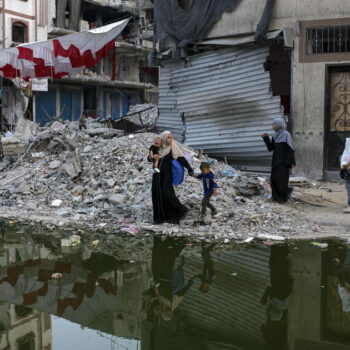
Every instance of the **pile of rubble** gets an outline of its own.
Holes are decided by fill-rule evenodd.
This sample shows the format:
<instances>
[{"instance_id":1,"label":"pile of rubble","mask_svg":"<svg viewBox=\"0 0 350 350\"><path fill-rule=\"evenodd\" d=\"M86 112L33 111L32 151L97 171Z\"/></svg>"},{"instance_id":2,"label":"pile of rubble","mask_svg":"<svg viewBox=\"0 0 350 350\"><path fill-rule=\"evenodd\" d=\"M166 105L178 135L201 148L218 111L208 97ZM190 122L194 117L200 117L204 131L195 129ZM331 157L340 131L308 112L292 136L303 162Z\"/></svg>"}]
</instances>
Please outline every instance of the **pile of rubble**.
<instances>
[{"instance_id":1,"label":"pile of rubble","mask_svg":"<svg viewBox=\"0 0 350 350\"><path fill-rule=\"evenodd\" d=\"M219 179L220 192L213 200L220 213L214 218L207 217L208 226L196 226L202 195L202 183L188 175L184 183L175 189L181 201L192 210L182 225L152 225L151 185L152 175L147 159L148 149L155 135L151 133L144 133L121 136L120 132L113 132L113 137L100 137L98 132L92 133L90 129L98 129L97 125L88 126L86 130L79 130L67 124L55 122L52 126L38 132L26 151L14 164L5 159L7 167L2 171L0 183L0 216L22 218L65 227L73 225L102 230L108 232L126 232L136 235L146 232L183 236L210 237L226 239L245 239L259 235L269 235L292 236L301 232L317 230L298 215L296 220L295 212L289 213L281 207L268 201L268 191L265 178L249 177L214 159L207 159ZM184 153L198 173L200 162L195 152L183 145Z\"/></svg>"},{"instance_id":2,"label":"pile of rubble","mask_svg":"<svg viewBox=\"0 0 350 350\"><path fill-rule=\"evenodd\" d=\"M158 118L158 108L156 105L150 104L137 104L139 105L134 105L130 106L129 113L128 111L127 119L132 122L149 130L155 127L156 122Z\"/></svg>"}]
</instances>

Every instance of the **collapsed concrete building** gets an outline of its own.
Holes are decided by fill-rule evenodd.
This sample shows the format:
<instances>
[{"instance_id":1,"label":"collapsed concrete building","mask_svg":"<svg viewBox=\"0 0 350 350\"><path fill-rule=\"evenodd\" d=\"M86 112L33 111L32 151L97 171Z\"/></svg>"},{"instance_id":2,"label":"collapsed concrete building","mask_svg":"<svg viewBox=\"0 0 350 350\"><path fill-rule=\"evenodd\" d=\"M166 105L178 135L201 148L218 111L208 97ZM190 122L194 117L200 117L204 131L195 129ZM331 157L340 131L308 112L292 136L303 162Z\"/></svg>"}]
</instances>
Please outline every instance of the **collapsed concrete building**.
<instances>
[{"instance_id":1,"label":"collapsed concrete building","mask_svg":"<svg viewBox=\"0 0 350 350\"><path fill-rule=\"evenodd\" d=\"M19 5L24 2L18 0L13 0L11 4L3 2L2 12L12 20L11 16L18 17L18 23L22 25L23 35L17 35L18 30L13 26L11 36L7 37L3 29L4 47L16 46L21 43L41 41L76 32L89 30L127 18L131 18L128 25L116 42L116 49L94 67L85 70L83 74L63 79L49 79L33 80L29 85L22 81L18 82L27 97L23 105L23 97L11 80L4 79L3 83L2 116L2 129L13 129L17 120L26 111L26 116L40 124L44 124L58 118L74 121L79 119L82 114L96 118L115 119L127 114L130 106L143 102L157 102L158 69L149 65L149 58L152 47L152 36L149 31L153 24L148 21L152 16L152 6L146 2L131 1L81 0L77 1L61 0L42 0L39 7L36 1L29 1L25 4L26 10ZM34 20L27 23L28 12ZM142 32L148 30L148 34L143 39Z\"/></svg>"},{"instance_id":2,"label":"collapsed concrete building","mask_svg":"<svg viewBox=\"0 0 350 350\"><path fill-rule=\"evenodd\" d=\"M343 149L345 138L350 136L350 116L348 112L349 99L347 85L349 65L349 11L341 0L326 4L318 1L299 2L290 0L266 1L247 0L235 1L159 1L155 0L155 16L157 27L157 36L163 43L161 52L162 66L160 73L160 117L158 121L158 128L173 130L178 138L197 148L203 148L208 154L218 157L226 156L235 165L243 169L263 171L269 169L270 157L260 137L263 132L271 132L271 119L283 116L287 119L296 144L297 167L295 171L299 175L305 175L315 178L338 178L339 156ZM211 17L202 10L205 6Z\"/></svg>"}]
</instances>

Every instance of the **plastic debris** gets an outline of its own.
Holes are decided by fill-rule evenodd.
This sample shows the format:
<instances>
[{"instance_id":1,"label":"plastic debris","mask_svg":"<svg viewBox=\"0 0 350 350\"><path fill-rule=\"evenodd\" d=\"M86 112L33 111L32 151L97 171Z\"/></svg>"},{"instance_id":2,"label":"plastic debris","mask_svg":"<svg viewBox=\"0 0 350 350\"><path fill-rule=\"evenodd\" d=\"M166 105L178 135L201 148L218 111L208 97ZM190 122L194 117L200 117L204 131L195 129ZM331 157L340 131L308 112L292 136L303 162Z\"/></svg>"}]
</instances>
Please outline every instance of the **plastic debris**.
<instances>
[{"instance_id":1,"label":"plastic debris","mask_svg":"<svg viewBox=\"0 0 350 350\"><path fill-rule=\"evenodd\" d=\"M122 227L121 230L123 232L129 233L130 234L135 235L141 232L141 228L139 226L131 225L130 226Z\"/></svg>"},{"instance_id":2,"label":"plastic debris","mask_svg":"<svg viewBox=\"0 0 350 350\"><path fill-rule=\"evenodd\" d=\"M73 235L66 239L61 239L61 247L73 247L79 245L81 242L81 237L78 235Z\"/></svg>"},{"instance_id":3,"label":"plastic debris","mask_svg":"<svg viewBox=\"0 0 350 350\"><path fill-rule=\"evenodd\" d=\"M276 235L264 234L258 234L258 236L256 237L263 239L267 239L272 240L281 241L285 240L285 237Z\"/></svg>"},{"instance_id":4,"label":"plastic debris","mask_svg":"<svg viewBox=\"0 0 350 350\"><path fill-rule=\"evenodd\" d=\"M94 240L93 242L92 240L91 246L92 248L96 248L100 243L100 240Z\"/></svg>"},{"instance_id":5,"label":"plastic debris","mask_svg":"<svg viewBox=\"0 0 350 350\"><path fill-rule=\"evenodd\" d=\"M223 173L222 171L223 176L229 177L233 177L237 176L237 171L232 167L228 165L225 165L223 169Z\"/></svg>"},{"instance_id":6,"label":"plastic debris","mask_svg":"<svg viewBox=\"0 0 350 350\"><path fill-rule=\"evenodd\" d=\"M53 280L57 280L61 279L63 275L61 274L63 273L53 273L51 277Z\"/></svg>"},{"instance_id":7,"label":"plastic debris","mask_svg":"<svg viewBox=\"0 0 350 350\"><path fill-rule=\"evenodd\" d=\"M314 242L310 242L310 244L319 248L324 249L328 248L328 243Z\"/></svg>"}]
</instances>

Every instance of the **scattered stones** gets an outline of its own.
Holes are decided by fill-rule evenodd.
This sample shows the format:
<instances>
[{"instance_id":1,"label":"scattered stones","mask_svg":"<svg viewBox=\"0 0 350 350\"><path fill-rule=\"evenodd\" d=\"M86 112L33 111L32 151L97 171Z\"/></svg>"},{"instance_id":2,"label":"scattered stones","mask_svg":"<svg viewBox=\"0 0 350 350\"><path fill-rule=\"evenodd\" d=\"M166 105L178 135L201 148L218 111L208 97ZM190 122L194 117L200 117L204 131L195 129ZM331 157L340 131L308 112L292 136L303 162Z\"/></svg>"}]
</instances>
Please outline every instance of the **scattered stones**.
<instances>
[{"instance_id":1,"label":"scattered stones","mask_svg":"<svg viewBox=\"0 0 350 350\"><path fill-rule=\"evenodd\" d=\"M115 186L116 182L112 179L109 179L105 181L107 186L111 188Z\"/></svg>"},{"instance_id":2,"label":"scattered stones","mask_svg":"<svg viewBox=\"0 0 350 350\"><path fill-rule=\"evenodd\" d=\"M52 201L51 206L57 208L62 206L63 202L63 201L59 199L55 199L57 200Z\"/></svg>"},{"instance_id":3,"label":"scattered stones","mask_svg":"<svg viewBox=\"0 0 350 350\"><path fill-rule=\"evenodd\" d=\"M49 128L41 129L37 135L30 151L18 164L14 173L9 164L2 174L0 185L2 196L0 204L7 207L15 213L20 208L30 219L43 214L52 218L51 222L59 226L79 225L109 232L123 232L131 234L160 234L180 236L195 236L199 239L215 237L223 240L237 238L244 240L249 237L256 238L259 234L275 236L291 236L295 233L309 231L309 224L301 215L293 210L287 211L282 207L268 201L267 182L263 177L249 176L235 169L227 173L228 165L206 157L198 159L195 151L184 145L180 145L197 174L201 161L208 161L218 178L219 188L219 195L212 198L212 202L220 213L211 219L210 210L205 220L207 226L198 226L200 206L203 194L202 182L192 177L186 176L184 183L174 189L180 201L190 209L190 213L180 226L171 224L151 225L153 219L151 191L152 181L151 165L147 160L148 150L153 141L155 133L136 133L129 136L122 136L119 129L108 134L116 137L106 138L105 130L92 133L74 128L67 124L56 122ZM106 129L93 119L87 121L88 130ZM228 175L224 176L225 170Z\"/></svg>"},{"instance_id":4,"label":"scattered stones","mask_svg":"<svg viewBox=\"0 0 350 350\"><path fill-rule=\"evenodd\" d=\"M127 196L128 195L120 194L114 194L108 198L109 203L110 203L114 205L121 205L126 204Z\"/></svg>"},{"instance_id":5,"label":"scattered stones","mask_svg":"<svg viewBox=\"0 0 350 350\"><path fill-rule=\"evenodd\" d=\"M158 119L158 108L156 105L148 104L138 104L140 105L135 105L130 107L128 114L127 119L137 125L150 129L155 127L156 120Z\"/></svg>"},{"instance_id":6,"label":"scattered stones","mask_svg":"<svg viewBox=\"0 0 350 350\"><path fill-rule=\"evenodd\" d=\"M58 133L64 132L64 131L66 127L63 123L56 121L51 125L51 129L55 132Z\"/></svg>"},{"instance_id":7,"label":"scattered stones","mask_svg":"<svg viewBox=\"0 0 350 350\"><path fill-rule=\"evenodd\" d=\"M72 191L72 192L76 197L82 195L84 191L84 187L81 185L77 185L79 186L74 187Z\"/></svg>"},{"instance_id":8,"label":"scattered stones","mask_svg":"<svg viewBox=\"0 0 350 350\"><path fill-rule=\"evenodd\" d=\"M48 167L53 170L54 169L55 169L59 168L62 164L63 163L59 160L55 160L51 162L50 163Z\"/></svg>"}]
</instances>

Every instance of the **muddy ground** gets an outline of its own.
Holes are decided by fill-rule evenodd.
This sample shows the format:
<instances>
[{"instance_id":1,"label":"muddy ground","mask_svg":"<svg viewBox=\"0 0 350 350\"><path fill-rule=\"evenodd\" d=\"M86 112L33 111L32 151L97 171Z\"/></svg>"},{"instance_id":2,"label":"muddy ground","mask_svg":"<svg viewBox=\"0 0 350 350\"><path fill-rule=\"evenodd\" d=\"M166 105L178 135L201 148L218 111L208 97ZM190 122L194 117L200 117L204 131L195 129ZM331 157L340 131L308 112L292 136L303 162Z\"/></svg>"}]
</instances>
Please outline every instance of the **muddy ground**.
<instances>
[{"instance_id":1,"label":"muddy ground","mask_svg":"<svg viewBox=\"0 0 350 350\"><path fill-rule=\"evenodd\" d=\"M323 234L343 238L350 241L350 215L343 212L346 201L346 191L343 183L338 183L324 182L317 188L297 188L294 193L296 203L293 205L296 206L308 217L311 222L318 224L321 230L319 234Z\"/></svg>"}]
</instances>

